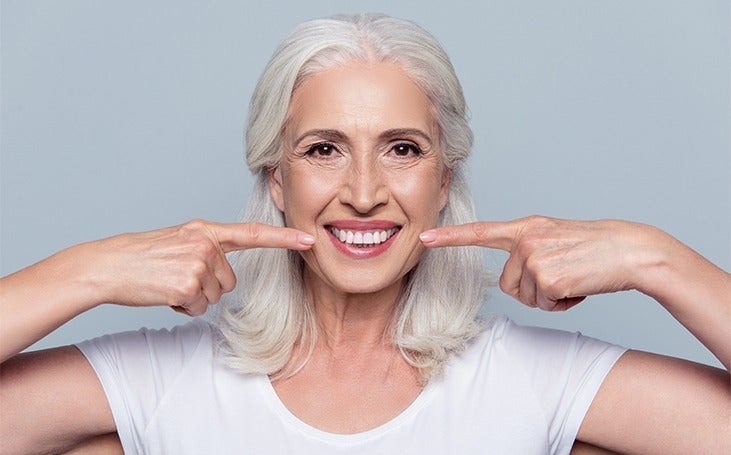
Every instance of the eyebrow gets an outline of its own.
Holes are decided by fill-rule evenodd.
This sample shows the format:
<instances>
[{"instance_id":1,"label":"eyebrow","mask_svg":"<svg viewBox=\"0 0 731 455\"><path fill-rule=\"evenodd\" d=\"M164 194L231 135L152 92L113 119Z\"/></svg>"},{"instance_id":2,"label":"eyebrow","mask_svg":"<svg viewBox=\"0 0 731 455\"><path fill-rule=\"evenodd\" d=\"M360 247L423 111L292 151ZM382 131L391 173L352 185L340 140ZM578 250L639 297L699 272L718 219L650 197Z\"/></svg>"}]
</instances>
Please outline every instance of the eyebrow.
<instances>
[{"instance_id":1,"label":"eyebrow","mask_svg":"<svg viewBox=\"0 0 731 455\"><path fill-rule=\"evenodd\" d=\"M421 130L416 128L399 128L387 130L380 134L379 139L393 139L406 136L418 136L425 140L430 146L432 144L432 140L430 136Z\"/></svg>"},{"instance_id":2,"label":"eyebrow","mask_svg":"<svg viewBox=\"0 0 731 455\"><path fill-rule=\"evenodd\" d=\"M296 138L295 144L299 144L302 140L309 136L316 136L327 140L334 141L339 141L341 142L347 140L347 136L342 132L338 130L330 129L313 129L305 132L301 135Z\"/></svg>"},{"instance_id":3,"label":"eyebrow","mask_svg":"<svg viewBox=\"0 0 731 455\"><path fill-rule=\"evenodd\" d=\"M421 130L416 128L396 128L384 131L379 136L379 140L388 140L406 136L418 136L427 141L430 146L432 144L432 140L430 136ZM342 141L347 141L347 136L341 131L333 129L313 129L305 132L296 138L295 144L299 143L308 136L316 136L326 140L344 142Z\"/></svg>"}]
</instances>

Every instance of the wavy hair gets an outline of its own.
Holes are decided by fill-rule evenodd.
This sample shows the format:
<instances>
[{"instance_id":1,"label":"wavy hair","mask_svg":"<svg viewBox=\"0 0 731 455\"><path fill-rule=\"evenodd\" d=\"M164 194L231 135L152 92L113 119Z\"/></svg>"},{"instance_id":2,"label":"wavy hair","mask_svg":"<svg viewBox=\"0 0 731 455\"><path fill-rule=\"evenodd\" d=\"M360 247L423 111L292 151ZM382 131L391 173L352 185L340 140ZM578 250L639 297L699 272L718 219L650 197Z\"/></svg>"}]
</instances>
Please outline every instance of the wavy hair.
<instances>
[{"instance_id":1,"label":"wavy hair","mask_svg":"<svg viewBox=\"0 0 731 455\"><path fill-rule=\"evenodd\" d=\"M423 90L430 100L439 127L441 156L451 173L448 202L440 214L438 226L468 223L475 220L474 207L465 176L465 162L471 150L473 137L467 119L467 110L461 86L448 57L434 37L414 23L382 15L361 14L308 21L300 25L279 45L265 69L253 94L245 137L247 164L257 179L242 221L284 226L284 215L275 206L269 193L268 172L278 166L281 155L281 141L292 93L310 74L355 60L395 62ZM217 316L222 337L221 351L227 364L240 372L269 374L274 378L291 376L305 364L311 355L318 334L313 308L302 279L304 262L298 252L276 249L252 249L231 254L230 258L238 279L237 289L220 306ZM479 248L464 247L427 250L406 277L406 283L394 313L388 336L407 361L418 370L423 381L439 374L450 354L462 350L482 328L477 314L484 295L486 276Z\"/></svg>"}]
</instances>

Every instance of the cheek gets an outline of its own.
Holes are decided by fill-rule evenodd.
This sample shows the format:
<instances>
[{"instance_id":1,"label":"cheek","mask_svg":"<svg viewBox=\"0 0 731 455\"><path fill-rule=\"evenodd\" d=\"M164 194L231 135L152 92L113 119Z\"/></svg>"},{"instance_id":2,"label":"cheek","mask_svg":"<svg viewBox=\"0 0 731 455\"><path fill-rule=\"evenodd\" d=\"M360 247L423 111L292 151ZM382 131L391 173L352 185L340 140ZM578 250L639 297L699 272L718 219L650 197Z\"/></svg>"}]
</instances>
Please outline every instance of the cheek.
<instances>
[{"instance_id":1,"label":"cheek","mask_svg":"<svg viewBox=\"0 0 731 455\"><path fill-rule=\"evenodd\" d=\"M284 211L288 226L295 227L314 223L314 217L325 208L336 192L337 184L337 179L333 176L324 175L323 173L305 172L294 170L288 174L283 183L283 193Z\"/></svg>"},{"instance_id":2,"label":"cheek","mask_svg":"<svg viewBox=\"0 0 731 455\"><path fill-rule=\"evenodd\" d=\"M417 221L422 222L426 225L430 225L435 224L438 219L441 208L441 198L442 194L440 182L436 179L434 175L419 175L412 178L404 178L396 179L395 184L391 186L394 197L399 200L402 208L409 214L413 221Z\"/></svg>"}]
</instances>

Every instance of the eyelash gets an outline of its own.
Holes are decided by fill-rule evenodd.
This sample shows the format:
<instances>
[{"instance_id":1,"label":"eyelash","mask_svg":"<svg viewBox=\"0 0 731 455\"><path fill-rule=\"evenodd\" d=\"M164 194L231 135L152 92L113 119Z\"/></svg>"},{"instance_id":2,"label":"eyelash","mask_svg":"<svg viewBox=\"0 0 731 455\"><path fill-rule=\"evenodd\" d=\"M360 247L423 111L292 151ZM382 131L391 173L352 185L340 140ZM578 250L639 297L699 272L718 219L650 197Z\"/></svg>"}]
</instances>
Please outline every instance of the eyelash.
<instances>
[{"instance_id":1,"label":"eyelash","mask_svg":"<svg viewBox=\"0 0 731 455\"><path fill-rule=\"evenodd\" d=\"M388 151L393 153L397 158L405 158L412 153L416 156L424 155L422 149L416 144L408 142L401 142L393 145ZM305 152L305 156L313 156L317 154L318 156L328 158L338 151L337 147L332 142L320 142L310 145ZM401 154L404 150L406 154Z\"/></svg>"},{"instance_id":2,"label":"eyelash","mask_svg":"<svg viewBox=\"0 0 731 455\"><path fill-rule=\"evenodd\" d=\"M319 150L328 149L328 153L324 154L318 154L323 157L328 157L332 156L333 152L337 152L337 148L332 143L328 142L319 142L311 145L305 152L305 156L312 156L316 154Z\"/></svg>"},{"instance_id":3,"label":"eyelash","mask_svg":"<svg viewBox=\"0 0 731 455\"><path fill-rule=\"evenodd\" d=\"M402 155L395 152L400 149L404 149L408 151L412 151L415 156L422 156L423 152L420 147L415 144L407 142L402 142L394 145L389 151L393 151L397 157L406 157L408 155Z\"/></svg>"}]
</instances>

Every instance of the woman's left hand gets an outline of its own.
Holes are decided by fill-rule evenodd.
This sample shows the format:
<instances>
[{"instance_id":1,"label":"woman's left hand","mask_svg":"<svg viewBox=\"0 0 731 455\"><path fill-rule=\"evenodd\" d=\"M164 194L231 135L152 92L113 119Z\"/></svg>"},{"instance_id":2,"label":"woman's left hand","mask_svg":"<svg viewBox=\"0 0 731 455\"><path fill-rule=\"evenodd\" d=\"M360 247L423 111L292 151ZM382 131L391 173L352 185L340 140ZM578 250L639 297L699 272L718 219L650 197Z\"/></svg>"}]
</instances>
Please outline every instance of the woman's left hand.
<instances>
[{"instance_id":1,"label":"woman's left hand","mask_svg":"<svg viewBox=\"0 0 731 455\"><path fill-rule=\"evenodd\" d=\"M436 247L473 245L500 249L510 253L499 281L501 290L529 306L551 311L565 310L582 301L586 296L632 289L642 290L641 267L661 260L665 247L674 239L660 230L647 225L622 221L607 220L595 221L570 221L537 216L532 216L507 222L481 222L438 228L424 232L421 237L425 247Z\"/></svg>"}]
</instances>

